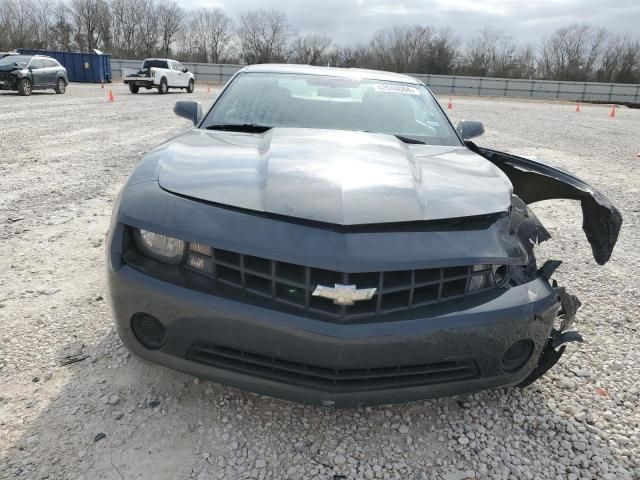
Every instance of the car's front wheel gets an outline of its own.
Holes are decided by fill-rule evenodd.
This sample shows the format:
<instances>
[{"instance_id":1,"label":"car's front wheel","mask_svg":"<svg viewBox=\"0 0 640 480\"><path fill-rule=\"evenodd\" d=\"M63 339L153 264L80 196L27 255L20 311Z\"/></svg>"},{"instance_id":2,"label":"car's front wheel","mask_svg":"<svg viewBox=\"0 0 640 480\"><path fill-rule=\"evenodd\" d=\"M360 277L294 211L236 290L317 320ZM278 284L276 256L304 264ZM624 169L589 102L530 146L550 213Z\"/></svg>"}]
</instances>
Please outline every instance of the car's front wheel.
<instances>
[{"instance_id":1,"label":"car's front wheel","mask_svg":"<svg viewBox=\"0 0 640 480\"><path fill-rule=\"evenodd\" d=\"M63 78L59 78L57 82L55 90L56 94L64 94L66 91L66 83Z\"/></svg>"},{"instance_id":2,"label":"car's front wheel","mask_svg":"<svg viewBox=\"0 0 640 480\"><path fill-rule=\"evenodd\" d=\"M186 89L188 93L193 93L195 88L195 84L193 79L190 79L189 82L187 89Z\"/></svg>"},{"instance_id":3,"label":"car's front wheel","mask_svg":"<svg viewBox=\"0 0 640 480\"><path fill-rule=\"evenodd\" d=\"M168 86L166 78L162 78L158 87L158 90L159 94L166 94L168 91Z\"/></svg>"},{"instance_id":4,"label":"car's front wheel","mask_svg":"<svg viewBox=\"0 0 640 480\"><path fill-rule=\"evenodd\" d=\"M139 86L129 83L128 86L131 94L137 94L139 91Z\"/></svg>"},{"instance_id":5,"label":"car's front wheel","mask_svg":"<svg viewBox=\"0 0 640 480\"><path fill-rule=\"evenodd\" d=\"M18 85L18 91L19 95L26 96L27 96L31 95L33 88L32 81L26 78L24 78L19 80Z\"/></svg>"}]
</instances>

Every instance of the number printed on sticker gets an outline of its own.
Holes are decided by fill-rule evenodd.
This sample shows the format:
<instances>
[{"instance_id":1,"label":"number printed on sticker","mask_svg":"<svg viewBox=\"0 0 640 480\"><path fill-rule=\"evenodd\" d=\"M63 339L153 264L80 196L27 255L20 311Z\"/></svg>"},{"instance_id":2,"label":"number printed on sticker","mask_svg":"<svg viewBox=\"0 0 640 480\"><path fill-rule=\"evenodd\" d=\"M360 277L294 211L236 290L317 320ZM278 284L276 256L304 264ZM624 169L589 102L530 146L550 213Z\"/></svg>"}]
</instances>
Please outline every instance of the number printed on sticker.
<instances>
[{"instance_id":1,"label":"number printed on sticker","mask_svg":"<svg viewBox=\"0 0 640 480\"><path fill-rule=\"evenodd\" d=\"M374 84L374 90L378 92L395 93L399 93L413 95L420 95L419 90L413 87L405 85L397 84Z\"/></svg>"}]
</instances>

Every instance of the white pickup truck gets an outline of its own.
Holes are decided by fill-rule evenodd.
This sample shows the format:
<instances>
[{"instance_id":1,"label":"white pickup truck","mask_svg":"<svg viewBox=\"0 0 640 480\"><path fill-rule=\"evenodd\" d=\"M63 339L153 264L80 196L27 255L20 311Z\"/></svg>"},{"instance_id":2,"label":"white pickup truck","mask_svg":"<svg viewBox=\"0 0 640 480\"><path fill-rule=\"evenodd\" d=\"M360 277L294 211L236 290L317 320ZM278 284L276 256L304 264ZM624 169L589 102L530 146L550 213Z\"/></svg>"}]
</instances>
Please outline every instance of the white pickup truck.
<instances>
[{"instance_id":1,"label":"white pickup truck","mask_svg":"<svg viewBox=\"0 0 640 480\"><path fill-rule=\"evenodd\" d=\"M195 83L194 75L185 68L177 61L169 59L162 59L150 58L144 60L143 64L141 69L127 68L122 68L122 77L125 84L128 84L130 92L134 94L138 93L140 87L148 89L154 88L158 89L159 94L166 94L169 88L179 88L184 89L191 94L194 91Z\"/></svg>"}]
</instances>

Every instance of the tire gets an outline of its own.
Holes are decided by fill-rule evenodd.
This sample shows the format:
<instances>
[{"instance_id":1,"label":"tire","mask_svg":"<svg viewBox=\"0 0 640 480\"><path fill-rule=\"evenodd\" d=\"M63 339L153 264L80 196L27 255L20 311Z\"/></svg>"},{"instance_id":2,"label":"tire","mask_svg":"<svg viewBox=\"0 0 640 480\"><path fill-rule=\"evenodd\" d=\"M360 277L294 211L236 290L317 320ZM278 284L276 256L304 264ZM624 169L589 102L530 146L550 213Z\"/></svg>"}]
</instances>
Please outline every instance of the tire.
<instances>
[{"instance_id":1,"label":"tire","mask_svg":"<svg viewBox=\"0 0 640 480\"><path fill-rule=\"evenodd\" d=\"M160 82L158 89L159 94L166 94L168 91L168 86L166 78L163 77Z\"/></svg>"},{"instance_id":2,"label":"tire","mask_svg":"<svg viewBox=\"0 0 640 480\"><path fill-rule=\"evenodd\" d=\"M24 96L28 96L32 94L33 88L32 81L26 78L22 78L24 79L20 79L17 86L19 95Z\"/></svg>"},{"instance_id":3,"label":"tire","mask_svg":"<svg viewBox=\"0 0 640 480\"><path fill-rule=\"evenodd\" d=\"M56 85L55 92L57 94L64 94L66 91L66 86L67 86L65 81L63 78L59 78Z\"/></svg>"},{"instance_id":4,"label":"tire","mask_svg":"<svg viewBox=\"0 0 640 480\"><path fill-rule=\"evenodd\" d=\"M139 92L139 88L138 86L131 83L128 84L128 85L130 93L135 94L136 94Z\"/></svg>"},{"instance_id":5,"label":"tire","mask_svg":"<svg viewBox=\"0 0 640 480\"><path fill-rule=\"evenodd\" d=\"M190 79L189 82L188 86L186 89L187 92L189 93L193 93L195 89L195 83L193 79Z\"/></svg>"}]
</instances>

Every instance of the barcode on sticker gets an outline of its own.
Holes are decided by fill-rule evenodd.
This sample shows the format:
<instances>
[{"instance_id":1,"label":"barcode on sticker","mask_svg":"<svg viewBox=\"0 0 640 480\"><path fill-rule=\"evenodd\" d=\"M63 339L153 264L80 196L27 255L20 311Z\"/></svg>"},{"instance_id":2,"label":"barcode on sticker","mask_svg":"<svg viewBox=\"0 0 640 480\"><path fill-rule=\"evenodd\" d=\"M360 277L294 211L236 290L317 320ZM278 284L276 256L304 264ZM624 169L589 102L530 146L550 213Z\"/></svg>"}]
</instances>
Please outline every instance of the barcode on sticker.
<instances>
[{"instance_id":1,"label":"barcode on sticker","mask_svg":"<svg viewBox=\"0 0 640 480\"><path fill-rule=\"evenodd\" d=\"M394 93L400 93L412 95L420 95L419 91L415 88L410 86L398 84L374 84L373 86L375 91L379 92Z\"/></svg>"}]
</instances>

